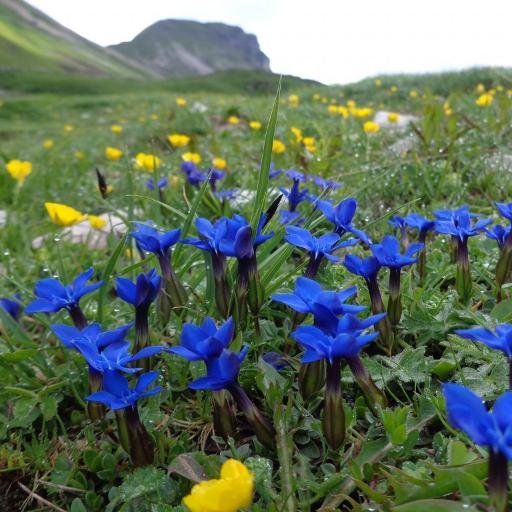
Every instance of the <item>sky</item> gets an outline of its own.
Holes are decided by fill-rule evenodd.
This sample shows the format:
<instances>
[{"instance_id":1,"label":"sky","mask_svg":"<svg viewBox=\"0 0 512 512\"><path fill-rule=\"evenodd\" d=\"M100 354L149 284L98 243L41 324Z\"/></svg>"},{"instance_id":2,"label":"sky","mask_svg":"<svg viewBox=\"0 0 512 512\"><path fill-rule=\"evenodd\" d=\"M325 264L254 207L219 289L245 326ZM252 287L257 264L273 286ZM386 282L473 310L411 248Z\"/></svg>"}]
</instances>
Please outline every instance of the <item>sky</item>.
<instances>
[{"instance_id":1,"label":"sky","mask_svg":"<svg viewBox=\"0 0 512 512\"><path fill-rule=\"evenodd\" d=\"M327 84L348 83L379 74L414 73L461 69L474 66L512 66L512 31L509 26L512 15L512 2L506 0L347 0L146 0L142 2L134 0L28 0L31 4L74 31L103 46L129 40L149 25L159 20L171 18L204 21L218 21L239 26L258 37L261 49L269 57L272 71L315 79Z\"/></svg>"}]
</instances>

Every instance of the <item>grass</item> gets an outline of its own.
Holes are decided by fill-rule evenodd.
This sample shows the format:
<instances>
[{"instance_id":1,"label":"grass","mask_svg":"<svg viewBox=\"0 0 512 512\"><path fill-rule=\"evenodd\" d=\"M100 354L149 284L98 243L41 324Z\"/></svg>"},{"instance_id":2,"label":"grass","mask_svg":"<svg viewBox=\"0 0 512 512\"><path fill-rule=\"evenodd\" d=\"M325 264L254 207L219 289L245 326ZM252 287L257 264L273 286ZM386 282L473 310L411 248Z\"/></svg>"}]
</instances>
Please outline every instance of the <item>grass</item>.
<instances>
[{"instance_id":1,"label":"grass","mask_svg":"<svg viewBox=\"0 0 512 512\"><path fill-rule=\"evenodd\" d=\"M307 263L304 251L293 249L283 239L284 229L275 217L267 228L276 234L258 249L258 263L265 290L257 331L251 322L237 331L232 350L248 342L250 349L240 371L240 383L276 428L276 450L265 448L239 412L234 437L225 442L214 429L211 393L190 391L186 385L203 374L203 366L168 354L156 359L163 393L140 402L140 414L156 446L155 464L135 470L118 442L113 416L98 424L88 420L83 398L88 394L87 367L78 353L64 349L48 327L52 323L69 323L66 314L23 316L18 324L0 309L0 505L19 511L28 496L27 510L48 510L47 500L58 510L85 511L150 510L178 512L198 470L214 478L226 456L243 460L256 475L253 511L376 510L479 510L488 503L486 453L449 425L439 385L446 380L463 383L491 402L507 389L507 364L501 354L452 334L458 328L510 321L512 300L507 285L501 304L495 299L494 270L499 255L495 242L482 235L469 239L473 291L469 304L461 304L454 289L455 267L450 261L447 236L428 236L427 278L421 283L413 267L402 271L403 317L395 333L400 341L397 352L389 356L375 343L362 352L362 359L376 383L387 395L389 406L373 414L346 366L341 375L348 437L340 451L330 451L321 432L322 391L305 403L298 390L299 347L290 340L293 312L269 298L271 294L289 291ZM153 219L165 230L189 225L193 215L212 219L238 212L253 221L291 181L283 174L265 186L270 144L264 153L265 127L273 109L270 85L275 93L277 82L271 75L261 76L262 88L246 85L259 82L256 74L233 73L214 77L143 85L55 78L53 85L26 86L6 97L0 109L1 159L31 160L34 169L20 188L6 172L0 172L0 209L7 211L7 221L0 231L0 297L20 293L24 305L31 301L36 280L54 275L66 283L91 265L109 284L80 302L89 321L101 316L104 330L133 321L132 308L114 296L113 276L133 278L156 263L151 259L141 261L128 238L125 247L112 235L102 250L70 243L45 214L44 201L62 202L88 214L118 214L131 229L133 221ZM274 108L275 136L287 146L284 153L271 155L276 169L293 169L342 182L342 188L324 192L312 182L303 186L336 202L351 195L359 204L354 223L377 241L394 230L387 222L392 214L416 211L431 218L435 209L470 205L473 212L499 220L493 201L510 201L510 123L509 71L485 69L438 76L382 77L343 87L330 88L284 79L278 113ZM183 245L173 261L190 299L183 317L174 316L163 327L152 307L149 328L153 344L177 345L184 321L199 324L208 314L217 317L210 277L201 252ZM207 169L215 156L227 159L227 171L218 189L241 188L236 201L219 202L205 186L202 191L186 184L180 167L184 151L201 153L201 168ZM417 121L402 130L382 127L377 134L366 134L361 127L366 120L327 111L330 104L345 104L349 99L372 108L415 114ZM317 279L325 288L339 290L357 284L359 305L370 305L364 281L337 264L323 264ZM143 183L157 176L134 169L133 159L138 152L154 153L163 160L157 175L170 178L163 199ZM315 236L333 228L308 201L298 207ZM283 352L287 348L291 365L278 372L259 357L269 351ZM496 90L493 103L486 108L475 105L477 83ZM295 127L316 140L316 152L310 156L289 128ZM114 189L106 199L99 197L94 169L99 168ZM187 148L171 148L165 137L170 133L185 133L192 138ZM122 149L122 159L110 162L103 154L107 145ZM391 148L400 140L412 141L409 151L399 154ZM380 272L382 293L387 296L387 270ZM293 107L287 98L291 92L300 95L299 105ZM44 236L40 249L31 248L33 238ZM176 107L177 95L187 98L186 107ZM262 122L261 130L249 129L251 119ZM238 126L226 122L230 115L240 116ZM121 134L111 133L111 124L124 126ZM267 200L254 204L247 191ZM360 244L348 251L369 255ZM42 148L46 138L55 141L51 149ZM67 94L54 95L62 85Z\"/></svg>"}]
</instances>

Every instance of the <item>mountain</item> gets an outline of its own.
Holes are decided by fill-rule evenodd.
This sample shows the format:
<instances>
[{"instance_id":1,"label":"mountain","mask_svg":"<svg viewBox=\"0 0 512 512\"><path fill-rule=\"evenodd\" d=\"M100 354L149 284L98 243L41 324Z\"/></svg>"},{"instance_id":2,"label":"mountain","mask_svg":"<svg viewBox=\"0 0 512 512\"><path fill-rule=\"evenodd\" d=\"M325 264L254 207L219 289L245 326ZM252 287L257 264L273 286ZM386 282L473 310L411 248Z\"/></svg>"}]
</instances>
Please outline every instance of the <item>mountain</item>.
<instances>
[{"instance_id":1,"label":"mountain","mask_svg":"<svg viewBox=\"0 0 512 512\"><path fill-rule=\"evenodd\" d=\"M169 19L157 22L147 28L130 41L111 46L110 48L133 60L137 61L162 77L180 77L194 75L205 75L213 72L234 69L253 69L269 71L269 59L260 49L256 36L244 32L241 28L220 23L202 23L193 21Z\"/></svg>"},{"instance_id":2,"label":"mountain","mask_svg":"<svg viewBox=\"0 0 512 512\"><path fill-rule=\"evenodd\" d=\"M63 26L22 0L0 0L0 73L10 73L18 70L48 73L81 74L103 77L145 78L152 75L150 70L138 62L131 59L108 48L104 48L89 41Z\"/></svg>"}]
</instances>

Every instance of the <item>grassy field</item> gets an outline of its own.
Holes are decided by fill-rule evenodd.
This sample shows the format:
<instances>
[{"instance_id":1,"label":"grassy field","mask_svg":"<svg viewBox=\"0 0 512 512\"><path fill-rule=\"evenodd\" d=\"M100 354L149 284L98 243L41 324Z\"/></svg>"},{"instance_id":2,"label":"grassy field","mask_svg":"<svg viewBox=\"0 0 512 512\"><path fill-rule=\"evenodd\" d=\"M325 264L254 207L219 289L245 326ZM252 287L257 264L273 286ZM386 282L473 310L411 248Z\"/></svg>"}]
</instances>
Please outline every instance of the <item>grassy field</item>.
<instances>
[{"instance_id":1,"label":"grassy field","mask_svg":"<svg viewBox=\"0 0 512 512\"><path fill-rule=\"evenodd\" d=\"M189 390L191 381L205 375L204 365L165 352L152 358L162 392L141 400L137 409L154 446L154 463L136 468L120 436L112 410L102 419L90 420L85 397L90 394L87 365L79 352L65 348L50 325L72 323L66 310L49 314L22 314L17 320L0 308L0 510L143 511L186 511L182 500L198 480L218 477L221 463L228 458L240 459L254 474L253 511L395 510L399 512L487 510L490 504L487 488L487 451L448 422L441 382L463 383L490 404L508 389L508 359L498 351L455 335L454 330L512 322L512 301L507 270L498 302L495 266L503 261L498 245L482 231L469 239L470 279L458 276L450 234L429 232L425 242L426 268L421 276L418 263L401 271L401 319L390 309L393 345L387 347L383 333L360 354L374 383L388 398L384 407L366 397L348 365L341 364L341 397L323 389L323 381L310 389L300 362L304 350L291 331L312 323L312 314L304 318L271 296L290 292L308 264L308 253L284 240L289 227L280 222L291 204L283 196L279 210L263 231L275 234L257 249L258 297L243 295L236 258L228 258L227 281L236 327L230 350L237 352L247 343L249 352L240 369L239 382L273 428L273 446L268 446L249 412L232 401L222 409L211 391ZM110 331L134 320L133 307L116 296L116 276L134 280L140 272L159 267L156 257L137 250L133 237L104 233L105 246L98 249L75 243L48 217L44 202L64 203L87 215L117 216L128 234L136 221L153 220L161 230L181 229L181 238L196 237L195 218L217 219L239 213L254 225L280 193L294 184L286 172L294 168L311 178L297 183L311 194L297 206L297 221L317 237L334 230L317 203L355 197L358 205L353 224L378 245L385 235L400 233L388 220L415 212L433 220L434 212L469 205L471 212L507 226L493 203L511 201L512 148L511 144L512 76L508 70L475 70L438 76L382 77L343 87L327 87L284 80L282 94L272 106L277 82L239 74L150 85L71 81L58 96L59 80L48 86L27 81L19 90L13 80L0 106L0 161L30 161L33 171L20 183L5 170L0 173L0 207L7 215L0 229L0 297L18 297L23 306L33 301L35 282L52 276L67 284L92 265L103 286L80 300L86 319ZM216 300L212 261L195 247L179 243L173 247L172 265L188 297L166 317L162 299L149 308L149 333L152 345L177 346L185 323L199 324L209 315L220 325L225 316ZM314 277L328 291L358 286L353 304L374 305L363 278L325 259ZM226 166L216 191L238 189L229 200L220 199L205 182L192 186L181 168L186 152L200 154L199 170ZM136 166L138 153L154 154L162 163L151 173ZM379 271L379 283L386 306L397 304L388 284L388 268ZM366 240L335 254L372 255ZM103 198L98 189L97 168L113 189ZM187 134L187 144L177 148L168 141L168 134ZM397 113L398 118L383 113L380 127L367 124L377 111ZM168 178L167 187L150 191L147 180L154 186L160 178ZM123 153L117 160L106 158L107 146ZM230 435L223 435L222 420L234 422ZM283 152L271 151L273 138L283 143ZM341 187L325 186L315 177L338 182ZM412 114L413 122L402 127L399 119ZM243 318L243 301L251 304L246 322ZM417 241L417 230L409 229L410 241ZM126 336L132 343L136 336L133 328Z\"/></svg>"}]
</instances>

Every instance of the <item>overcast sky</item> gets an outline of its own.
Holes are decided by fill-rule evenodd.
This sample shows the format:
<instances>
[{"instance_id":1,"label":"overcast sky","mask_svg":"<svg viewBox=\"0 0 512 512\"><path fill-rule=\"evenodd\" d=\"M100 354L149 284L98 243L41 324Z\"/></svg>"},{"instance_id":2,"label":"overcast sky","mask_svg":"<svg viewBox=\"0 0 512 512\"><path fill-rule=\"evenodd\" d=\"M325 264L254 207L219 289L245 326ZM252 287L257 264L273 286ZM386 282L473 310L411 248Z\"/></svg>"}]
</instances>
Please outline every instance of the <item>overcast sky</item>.
<instances>
[{"instance_id":1,"label":"overcast sky","mask_svg":"<svg viewBox=\"0 0 512 512\"><path fill-rule=\"evenodd\" d=\"M316 79L326 83L345 83L382 73L423 72L456 69L479 65L512 66L512 2L507 0L293 0L76 0L30 0L29 2L72 30L101 45L113 44L131 39L144 28L161 19L173 18L203 21L219 21L240 26L246 31L257 35L261 48L269 58L272 71Z\"/></svg>"}]
</instances>

